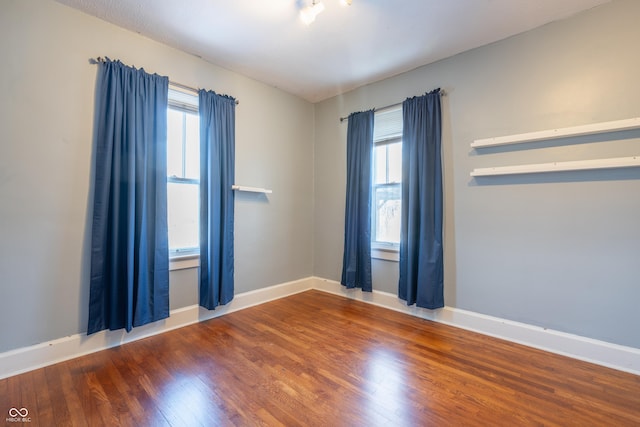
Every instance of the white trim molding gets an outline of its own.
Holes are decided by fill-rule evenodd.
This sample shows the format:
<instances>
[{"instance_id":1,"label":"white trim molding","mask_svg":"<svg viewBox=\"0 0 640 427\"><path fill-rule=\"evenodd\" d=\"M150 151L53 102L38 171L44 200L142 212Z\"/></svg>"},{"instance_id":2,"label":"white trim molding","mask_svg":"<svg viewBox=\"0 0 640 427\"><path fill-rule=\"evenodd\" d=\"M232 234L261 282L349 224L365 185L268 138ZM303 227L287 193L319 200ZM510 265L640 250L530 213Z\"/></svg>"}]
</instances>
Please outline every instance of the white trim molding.
<instances>
[{"instance_id":1,"label":"white trim molding","mask_svg":"<svg viewBox=\"0 0 640 427\"><path fill-rule=\"evenodd\" d=\"M78 334L31 346L0 353L0 379L8 377L158 334L305 291L314 289L354 299L429 320L495 337L634 374L640 375L640 349L623 346L468 311L450 307L434 310L428 310L407 305L393 294L377 291L363 293L359 290L347 289L335 281L316 277L309 277L298 280L239 294L228 304L209 311L196 305L173 310L169 318L133 329L129 334L122 331L102 331L92 335Z\"/></svg>"},{"instance_id":2,"label":"white trim molding","mask_svg":"<svg viewBox=\"0 0 640 427\"><path fill-rule=\"evenodd\" d=\"M170 258L169 263L169 270L171 271L184 269L195 268L199 267L200 263L200 258L199 254L192 254L194 255L179 256L175 256Z\"/></svg>"},{"instance_id":3,"label":"white trim molding","mask_svg":"<svg viewBox=\"0 0 640 427\"><path fill-rule=\"evenodd\" d=\"M399 250L382 248L378 247L372 245L371 252L371 259L378 259L388 261L392 261L399 262Z\"/></svg>"},{"instance_id":4,"label":"white trim molding","mask_svg":"<svg viewBox=\"0 0 640 427\"><path fill-rule=\"evenodd\" d=\"M135 328L128 334L124 330L112 331L102 331L89 336L84 333L74 335L31 346L8 351L0 354L0 379L5 378L64 361L169 331L267 302L311 289L313 281L310 277L235 295L234 299L229 303L210 311L196 305L186 307L171 311L169 318L139 327Z\"/></svg>"},{"instance_id":5,"label":"white trim molding","mask_svg":"<svg viewBox=\"0 0 640 427\"><path fill-rule=\"evenodd\" d=\"M518 322L451 307L446 307L436 310L430 310L407 305L395 295L375 290L370 293L352 289L348 290L335 281L314 277L313 288L319 290L343 296L429 320L494 337L565 356L638 375L640 375L640 349L615 344Z\"/></svg>"}]
</instances>

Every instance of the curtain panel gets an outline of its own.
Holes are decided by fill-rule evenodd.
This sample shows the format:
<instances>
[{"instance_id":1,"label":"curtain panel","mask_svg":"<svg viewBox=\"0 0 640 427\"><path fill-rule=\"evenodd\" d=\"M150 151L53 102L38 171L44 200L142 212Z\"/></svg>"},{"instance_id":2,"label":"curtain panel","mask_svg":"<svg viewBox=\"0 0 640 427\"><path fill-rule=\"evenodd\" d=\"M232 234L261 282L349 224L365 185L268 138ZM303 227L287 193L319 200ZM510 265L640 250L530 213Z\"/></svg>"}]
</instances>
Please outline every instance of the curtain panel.
<instances>
[{"instance_id":1,"label":"curtain panel","mask_svg":"<svg viewBox=\"0 0 640 427\"><path fill-rule=\"evenodd\" d=\"M200 305L210 310L221 304L229 303L234 298L234 194L232 189L235 173L235 98L217 94L211 91L199 90L200 125L200 274L199 301Z\"/></svg>"},{"instance_id":2,"label":"curtain panel","mask_svg":"<svg viewBox=\"0 0 640 427\"><path fill-rule=\"evenodd\" d=\"M348 118L347 141L347 176L343 265L341 279L341 284L349 288L360 288L364 291L372 292L371 255L371 207L372 187L371 183L374 117L374 110L352 113Z\"/></svg>"},{"instance_id":3,"label":"curtain panel","mask_svg":"<svg viewBox=\"0 0 640 427\"><path fill-rule=\"evenodd\" d=\"M169 317L169 291L166 182L166 151L168 78L147 73L116 61L107 60L98 64L94 137L95 152L89 314L88 335L104 329L115 330L125 328L128 332L134 327Z\"/></svg>"},{"instance_id":4,"label":"curtain panel","mask_svg":"<svg viewBox=\"0 0 640 427\"><path fill-rule=\"evenodd\" d=\"M422 96L407 99L403 104L402 190L402 203L399 272L399 297L410 305L415 304L420 307L431 309L444 307L443 286L443 256L442 239L443 207L441 153L441 119L440 88Z\"/></svg>"}]
</instances>

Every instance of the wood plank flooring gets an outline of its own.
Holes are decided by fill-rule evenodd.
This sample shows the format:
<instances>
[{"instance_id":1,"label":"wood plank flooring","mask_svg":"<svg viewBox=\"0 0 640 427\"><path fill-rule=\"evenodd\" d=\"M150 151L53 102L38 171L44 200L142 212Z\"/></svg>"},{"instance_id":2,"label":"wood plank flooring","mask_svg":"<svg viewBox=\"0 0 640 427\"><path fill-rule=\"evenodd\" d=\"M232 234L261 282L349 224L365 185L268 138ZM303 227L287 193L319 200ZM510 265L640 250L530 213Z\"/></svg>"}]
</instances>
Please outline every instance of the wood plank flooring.
<instances>
[{"instance_id":1,"label":"wood plank flooring","mask_svg":"<svg viewBox=\"0 0 640 427\"><path fill-rule=\"evenodd\" d=\"M27 373L0 381L0 426L11 408L28 408L31 426L103 425L110 426L430 426L520 426L524 425L571 426L640 426L640 377L476 334L319 291L308 291L167 333ZM26 425L7 421L6 425Z\"/></svg>"}]
</instances>

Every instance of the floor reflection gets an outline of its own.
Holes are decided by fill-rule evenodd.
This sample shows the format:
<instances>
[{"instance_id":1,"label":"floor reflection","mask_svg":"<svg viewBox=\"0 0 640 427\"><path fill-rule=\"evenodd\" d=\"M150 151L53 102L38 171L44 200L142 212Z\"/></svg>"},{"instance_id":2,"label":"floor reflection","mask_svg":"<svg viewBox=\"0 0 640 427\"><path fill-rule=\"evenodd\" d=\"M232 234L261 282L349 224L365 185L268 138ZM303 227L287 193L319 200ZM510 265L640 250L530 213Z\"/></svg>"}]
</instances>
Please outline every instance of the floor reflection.
<instances>
[{"instance_id":1,"label":"floor reflection","mask_svg":"<svg viewBox=\"0 0 640 427\"><path fill-rule=\"evenodd\" d=\"M166 387L162 390L161 395L162 401L160 407L165 417L169 422L176 421L180 424L189 425L223 425L228 419L223 410L216 404L217 398L212 394L212 390L202 382L200 378L194 375L184 375L167 383Z\"/></svg>"},{"instance_id":2,"label":"floor reflection","mask_svg":"<svg viewBox=\"0 0 640 427\"><path fill-rule=\"evenodd\" d=\"M407 394L407 386L408 380L405 366L399 355L387 349L374 349L369 353L365 373L366 407L364 411L369 415L369 421L371 426L409 426L412 411L411 402Z\"/></svg>"}]
</instances>

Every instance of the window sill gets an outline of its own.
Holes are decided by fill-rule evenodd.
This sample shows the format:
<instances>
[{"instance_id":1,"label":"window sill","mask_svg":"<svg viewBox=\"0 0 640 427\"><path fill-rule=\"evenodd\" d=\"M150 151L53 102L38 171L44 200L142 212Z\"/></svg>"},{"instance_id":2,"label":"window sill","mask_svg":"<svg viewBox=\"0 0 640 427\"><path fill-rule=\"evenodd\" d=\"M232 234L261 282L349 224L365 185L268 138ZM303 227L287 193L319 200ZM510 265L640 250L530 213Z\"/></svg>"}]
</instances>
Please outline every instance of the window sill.
<instances>
[{"instance_id":1,"label":"window sill","mask_svg":"<svg viewBox=\"0 0 640 427\"><path fill-rule=\"evenodd\" d=\"M199 254L191 254L189 255L180 255L171 257L169 261L169 271L177 270L193 268L199 267L200 263Z\"/></svg>"},{"instance_id":2,"label":"window sill","mask_svg":"<svg viewBox=\"0 0 640 427\"><path fill-rule=\"evenodd\" d=\"M374 245L371 249L371 258L378 259L388 261L399 262L399 250L394 248L386 247L376 247Z\"/></svg>"}]
</instances>

